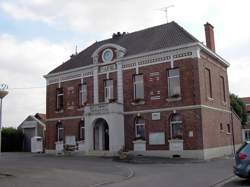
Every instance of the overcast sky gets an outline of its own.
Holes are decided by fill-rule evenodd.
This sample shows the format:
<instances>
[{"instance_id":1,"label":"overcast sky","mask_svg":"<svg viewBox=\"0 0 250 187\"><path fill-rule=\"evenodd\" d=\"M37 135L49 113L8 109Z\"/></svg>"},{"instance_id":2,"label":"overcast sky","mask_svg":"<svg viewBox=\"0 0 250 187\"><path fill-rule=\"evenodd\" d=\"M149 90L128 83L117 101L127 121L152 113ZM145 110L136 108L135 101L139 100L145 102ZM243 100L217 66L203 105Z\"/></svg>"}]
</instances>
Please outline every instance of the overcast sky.
<instances>
[{"instance_id":1,"label":"overcast sky","mask_svg":"<svg viewBox=\"0 0 250 187\"><path fill-rule=\"evenodd\" d=\"M3 126L18 126L27 116L38 112L45 113L45 80L43 76L69 58L74 51L77 44L79 51L96 41L111 37L113 32L122 31L131 32L161 24L166 23L165 13L159 10L162 8L173 4L175 6L169 9L169 21L175 21L181 25L203 43L205 40L203 24L208 21L215 27L215 33L216 51L231 64L229 71L229 77L230 91L240 96L250 96L250 26L248 18L250 18L250 0L244 0L237 1L229 0L158 0L64 0L0 0L0 83L7 83L9 86L9 95L4 99L3 112Z\"/></svg>"}]
</instances>

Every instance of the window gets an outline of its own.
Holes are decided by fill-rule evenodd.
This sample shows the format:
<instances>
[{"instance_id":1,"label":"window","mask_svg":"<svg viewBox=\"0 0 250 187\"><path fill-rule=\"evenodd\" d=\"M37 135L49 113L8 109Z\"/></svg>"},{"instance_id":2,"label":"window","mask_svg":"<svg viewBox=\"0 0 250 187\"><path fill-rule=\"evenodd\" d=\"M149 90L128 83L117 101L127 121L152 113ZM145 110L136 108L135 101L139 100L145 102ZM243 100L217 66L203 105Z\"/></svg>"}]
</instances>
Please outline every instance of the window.
<instances>
[{"instance_id":1,"label":"window","mask_svg":"<svg viewBox=\"0 0 250 187\"><path fill-rule=\"evenodd\" d=\"M87 84L80 84L79 89L79 106L84 106L87 101Z\"/></svg>"},{"instance_id":2,"label":"window","mask_svg":"<svg viewBox=\"0 0 250 187\"><path fill-rule=\"evenodd\" d=\"M85 140L85 124L84 120L81 120L79 124L79 129L80 127L79 132L80 132L79 135L80 140L83 141Z\"/></svg>"},{"instance_id":3,"label":"window","mask_svg":"<svg viewBox=\"0 0 250 187\"><path fill-rule=\"evenodd\" d=\"M134 91L134 99L137 100L144 99L144 84L143 75L141 74L137 75L134 75L133 79Z\"/></svg>"},{"instance_id":4,"label":"window","mask_svg":"<svg viewBox=\"0 0 250 187\"><path fill-rule=\"evenodd\" d=\"M220 123L220 130L223 131L223 125L224 124Z\"/></svg>"},{"instance_id":5,"label":"window","mask_svg":"<svg viewBox=\"0 0 250 187\"><path fill-rule=\"evenodd\" d=\"M172 139L183 139L183 128L181 116L177 114L176 114L172 115L172 116L170 120L171 136Z\"/></svg>"},{"instance_id":6,"label":"window","mask_svg":"<svg viewBox=\"0 0 250 187\"><path fill-rule=\"evenodd\" d=\"M212 98L213 97L212 94L212 89L211 76L210 69L206 68L205 69L205 79L206 89L207 97Z\"/></svg>"},{"instance_id":7,"label":"window","mask_svg":"<svg viewBox=\"0 0 250 187\"><path fill-rule=\"evenodd\" d=\"M144 118L138 117L137 117L135 121L135 134L136 138L141 139L145 139L145 123L143 119Z\"/></svg>"},{"instance_id":8,"label":"window","mask_svg":"<svg viewBox=\"0 0 250 187\"><path fill-rule=\"evenodd\" d=\"M245 102L246 107L247 106L250 106L250 102Z\"/></svg>"},{"instance_id":9,"label":"window","mask_svg":"<svg viewBox=\"0 0 250 187\"><path fill-rule=\"evenodd\" d=\"M57 141L63 141L64 139L64 131L63 124L60 122L58 122L57 125Z\"/></svg>"},{"instance_id":10,"label":"window","mask_svg":"<svg viewBox=\"0 0 250 187\"><path fill-rule=\"evenodd\" d=\"M63 105L64 107L63 100L64 100L63 97L64 97L63 88L58 88L56 91L57 96L56 101L56 108L58 111L63 110Z\"/></svg>"},{"instance_id":11,"label":"window","mask_svg":"<svg viewBox=\"0 0 250 187\"><path fill-rule=\"evenodd\" d=\"M227 124L227 133L231 133L231 131L230 124Z\"/></svg>"},{"instance_id":12,"label":"window","mask_svg":"<svg viewBox=\"0 0 250 187\"><path fill-rule=\"evenodd\" d=\"M247 122L250 122L250 114L248 112L247 117Z\"/></svg>"},{"instance_id":13,"label":"window","mask_svg":"<svg viewBox=\"0 0 250 187\"><path fill-rule=\"evenodd\" d=\"M244 141L250 141L250 130L248 129L244 129L244 133L245 137L244 136Z\"/></svg>"},{"instance_id":14,"label":"window","mask_svg":"<svg viewBox=\"0 0 250 187\"><path fill-rule=\"evenodd\" d=\"M221 92L222 90L222 98L224 102L226 102L226 98L225 87L224 77L220 76L221 88L222 88Z\"/></svg>"},{"instance_id":15,"label":"window","mask_svg":"<svg viewBox=\"0 0 250 187\"><path fill-rule=\"evenodd\" d=\"M171 69L169 70L168 71L168 96L171 97L180 97L181 93L180 88L180 74L179 69Z\"/></svg>"},{"instance_id":16,"label":"window","mask_svg":"<svg viewBox=\"0 0 250 187\"><path fill-rule=\"evenodd\" d=\"M104 83L104 92L105 102L109 102L112 98L113 100L113 80L109 79L110 80L105 80Z\"/></svg>"}]
</instances>

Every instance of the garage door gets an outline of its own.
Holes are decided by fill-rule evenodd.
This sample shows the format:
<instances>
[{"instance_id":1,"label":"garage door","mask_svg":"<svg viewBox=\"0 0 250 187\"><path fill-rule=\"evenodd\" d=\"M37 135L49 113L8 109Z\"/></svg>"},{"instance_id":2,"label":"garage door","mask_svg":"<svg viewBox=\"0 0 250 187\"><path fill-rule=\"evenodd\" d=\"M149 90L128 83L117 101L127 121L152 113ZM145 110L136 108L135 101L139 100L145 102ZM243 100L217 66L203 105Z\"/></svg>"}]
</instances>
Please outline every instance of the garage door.
<instances>
[{"instance_id":1,"label":"garage door","mask_svg":"<svg viewBox=\"0 0 250 187\"><path fill-rule=\"evenodd\" d=\"M24 131L24 151L29 152L31 151L31 138L35 136L35 128L25 128Z\"/></svg>"}]
</instances>

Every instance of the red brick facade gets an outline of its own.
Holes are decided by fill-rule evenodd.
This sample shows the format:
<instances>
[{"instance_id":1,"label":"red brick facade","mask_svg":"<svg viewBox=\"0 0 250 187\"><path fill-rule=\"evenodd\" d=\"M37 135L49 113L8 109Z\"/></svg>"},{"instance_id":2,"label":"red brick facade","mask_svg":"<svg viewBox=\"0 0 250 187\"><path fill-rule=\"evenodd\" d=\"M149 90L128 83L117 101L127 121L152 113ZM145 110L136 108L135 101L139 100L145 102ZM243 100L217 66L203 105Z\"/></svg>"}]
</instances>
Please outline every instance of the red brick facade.
<instances>
[{"instance_id":1,"label":"red brick facade","mask_svg":"<svg viewBox=\"0 0 250 187\"><path fill-rule=\"evenodd\" d=\"M183 107L193 105L204 105L224 110L219 112L212 109L205 109L183 110L177 111L183 118L184 149L188 150L192 150L230 145L232 140L231 134L220 130L221 122L226 130L226 124L231 124L231 116L229 112L224 112L229 109L229 97L227 77L227 73L226 68L220 65L213 60L209 59L205 55L200 59L187 59L175 61L175 68L180 68L181 99L173 100L168 97L168 91L167 70L171 68L169 63L164 63L143 67L139 69L139 73L144 75L144 84L145 100L143 104L135 104L133 98L133 82L132 78L136 71L134 70L124 70L123 73L124 110L125 112L177 107ZM61 112L55 110L56 96L56 88L58 88L58 84L49 85L47 88L47 119L71 116L83 116L83 111L78 104L78 88L81 80L72 80L74 81L62 82L60 86L64 89L64 110ZM173 111L167 112L161 112L161 119L156 121L151 120L151 112L139 114L145 119L146 150L169 150L168 140L170 140L170 126L169 119ZM135 138L135 132L134 121L137 113L129 115L125 115L125 148L128 150L133 150L133 142ZM66 136L75 134L79 139L79 126L80 118L73 120L61 120L65 127L64 131ZM55 122L47 122L47 149L53 149L54 145L56 132ZM149 132L165 132L165 145L149 145ZM204 71L205 68L209 68L211 71L213 98L209 100L206 94ZM87 105L93 104L93 78L87 78L83 81L87 83L88 91L88 98ZM106 80L106 74L99 75L99 102L104 102L104 80ZM222 89L219 84L219 76L223 76L226 80L225 84L226 88L226 103L222 98ZM117 99L117 77L116 73L110 73L108 78L113 80L114 86L114 98ZM159 91L160 99L155 100L151 100L150 92L156 93ZM193 137L188 137L188 131L193 130ZM155 77L150 75L155 72L159 72L159 76ZM236 136L236 143L240 143L240 137ZM238 124L236 130L239 131Z\"/></svg>"},{"instance_id":2,"label":"red brick facade","mask_svg":"<svg viewBox=\"0 0 250 187\"><path fill-rule=\"evenodd\" d=\"M182 128L183 150L201 150L228 146L232 144L234 138L234 144L241 144L241 139L240 134L241 128L240 121L235 115L231 115L230 109L229 90L227 72L228 65L221 60L215 53L208 51L202 46L198 45L185 52L186 48L174 51L170 51L165 61L156 62L164 57L147 60L150 56L140 61L139 57L134 59L134 64L129 63L123 66L123 61L115 61L119 57L115 46L107 47L112 50L114 55L111 63L106 64L102 60L102 53L106 48L100 50L97 57L92 57L94 65L97 67L97 71L92 70L92 75L84 77L83 73L73 80L61 81L59 77L58 82L47 85L47 116L46 149L55 149L55 143L57 140L57 134L56 123L61 122L64 126L64 136L74 135L79 142L80 127L79 126L80 120L84 120L85 114L84 115L85 106L92 106L105 102L104 93L104 81L108 79L113 79L113 98L111 102L122 104L123 108L122 114L124 119L121 123L124 124L124 146L127 151L132 151L134 148L134 142L136 138L135 125L135 119L139 116L145 121L145 134L146 150L164 150L168 151L170 147L169 141L172 140L170 120L173 114L178 114L182 120ZM173 98L169 98L168 71L175 68L179 68L180 92L180 96ZM137 74L143 75L144 89L144 99L139 101L135 101L134 96L134 90L133 77ZM82 82L87 84L87 101L84 107L79 105L79 86ZM150 133L160 132L164 134L165 138L164 143L157 145L150 144ZM56 90L60 87L64 91L63 110L59 111L56 110ZM152 119L152 113L158 112L159 119ZM101 72L100 68L107 66L107 69ZM121 69L117 69L120 62L122 64ZM112 65L116 67L113 69L108 69ZM122 85L121 91L119 85Z\"/></svg>"}]
</instances>

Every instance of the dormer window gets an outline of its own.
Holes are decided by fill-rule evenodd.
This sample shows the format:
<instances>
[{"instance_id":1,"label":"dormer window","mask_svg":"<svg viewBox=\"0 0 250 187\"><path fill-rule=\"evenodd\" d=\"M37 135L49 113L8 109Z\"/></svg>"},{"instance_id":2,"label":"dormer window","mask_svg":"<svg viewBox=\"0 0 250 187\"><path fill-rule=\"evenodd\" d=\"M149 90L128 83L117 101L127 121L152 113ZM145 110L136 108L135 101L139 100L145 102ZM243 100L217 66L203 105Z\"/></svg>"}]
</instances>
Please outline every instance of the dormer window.
<instances>
[{"instance_id":1,"label":"dormer window","mask_svg":"<svg viewBox=\"0 0 250 187\"><path fill-rule=\"evenodd\" d=\"M113 51L112 50L108 48L109 49L105 49L102 54L102 58L103 62L108 62L112 61L112 60L114 56Z\"/></svg>"}]
</instances>

